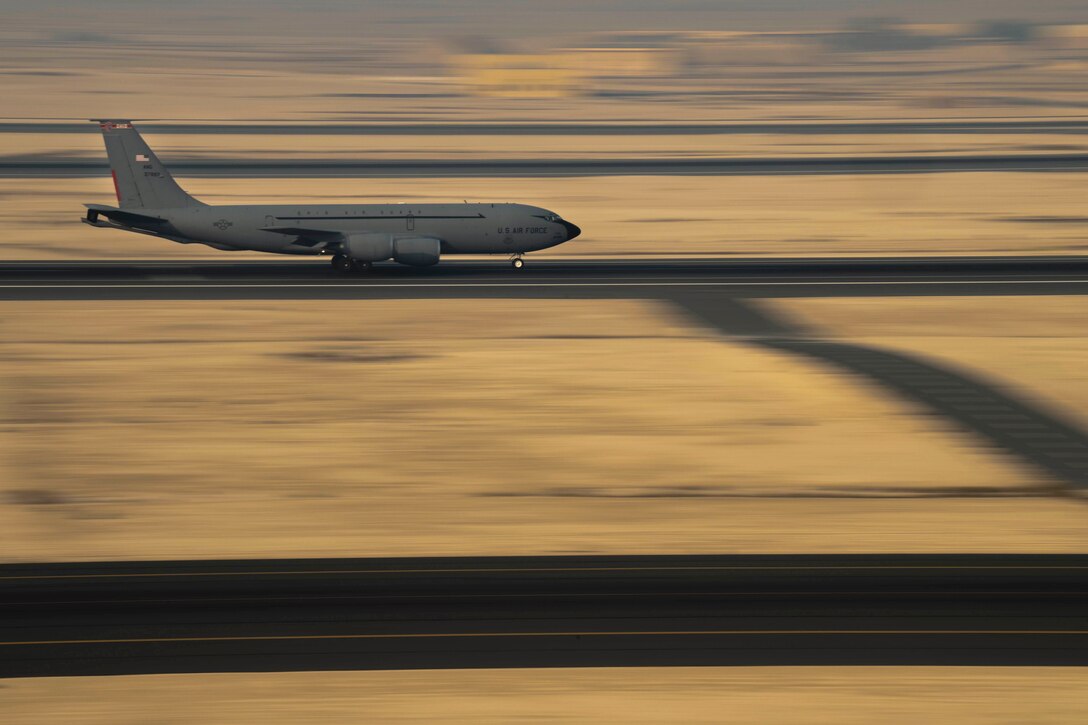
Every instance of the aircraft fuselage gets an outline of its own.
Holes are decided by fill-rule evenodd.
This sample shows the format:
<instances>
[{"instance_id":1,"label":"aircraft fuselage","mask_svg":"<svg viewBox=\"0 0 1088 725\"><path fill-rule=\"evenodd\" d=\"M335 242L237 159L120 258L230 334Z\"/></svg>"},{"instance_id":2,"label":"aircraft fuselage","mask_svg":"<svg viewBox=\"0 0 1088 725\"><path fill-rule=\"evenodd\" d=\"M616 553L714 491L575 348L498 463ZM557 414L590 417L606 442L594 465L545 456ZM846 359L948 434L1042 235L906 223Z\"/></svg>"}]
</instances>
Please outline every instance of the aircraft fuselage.
<instances>
[{"instance_id":1,"label":"aircraft fuselage","mask_svg":"<svg viewBox=\"0 0 1088 725\"><path fill-rule=\"evenodd\" d=\"M416 204L270 205L203 206L158 210L145 209L140 212L169 219L169 234L219 247L287 254L325 254L333 244L314 231L328 230L330 240L334 234L366 233L387 234L394 239L424 237L439 239L443 254L516 254L540 250L563 243L576 235L576 228L568 222L553 219L557 216L542 208L518 204Z\"/></svg>"}]
</instances>

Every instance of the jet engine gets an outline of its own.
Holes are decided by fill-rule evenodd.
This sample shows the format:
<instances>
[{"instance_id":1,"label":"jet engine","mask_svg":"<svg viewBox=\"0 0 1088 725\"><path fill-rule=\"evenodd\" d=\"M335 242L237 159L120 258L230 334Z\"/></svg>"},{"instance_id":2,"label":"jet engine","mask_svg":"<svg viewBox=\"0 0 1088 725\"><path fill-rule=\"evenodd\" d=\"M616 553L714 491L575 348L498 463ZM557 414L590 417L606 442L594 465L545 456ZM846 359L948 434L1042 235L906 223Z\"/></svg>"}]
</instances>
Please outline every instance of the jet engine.
<instances>
[{"instance_id":1,"label":"jet engine","mask_svg":"<svg viewBox=\"0 0 1088 725\"><path fill-rule=\"evenodd\" d=\"M344 251L348 257L359 262L374 262L381 261L391 258L394 254L393 241L391 235L378 233L360 233L348 235L344 245Z\"/></svg>"},{"instance_id":2,"label":"jet engine","mask_svg":"<svg viewBox=\"0 0 1088 725\"><path fill-rule=\"evenodd\" d=\"M413 238L398 238L393 243L393 259L399 263L414 266L430 266L438 263L440 258L441 246L440 240L432 238L417 237Z\"/></svg>"}]
</instances>

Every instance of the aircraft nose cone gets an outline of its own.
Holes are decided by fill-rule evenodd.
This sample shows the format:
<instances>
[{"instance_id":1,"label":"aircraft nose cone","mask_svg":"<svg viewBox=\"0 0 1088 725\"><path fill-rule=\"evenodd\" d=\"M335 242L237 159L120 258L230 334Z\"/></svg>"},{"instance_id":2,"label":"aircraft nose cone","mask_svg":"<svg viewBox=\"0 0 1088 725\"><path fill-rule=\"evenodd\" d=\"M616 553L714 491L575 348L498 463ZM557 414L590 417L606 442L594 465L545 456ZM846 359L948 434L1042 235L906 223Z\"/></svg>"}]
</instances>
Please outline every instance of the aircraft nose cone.
<instances>
[{"instance_id":1,"label":"aircraft nose cone","mask_svg":"<svg viewBox=\"0 0 1088 725\"><path fill-rule=\"evenodd\" d=\"M573 223L564 220L560 222L565 228L567 233L567 241L573 240L581 234L581 229Z\"/></svg>"}]
</instances>

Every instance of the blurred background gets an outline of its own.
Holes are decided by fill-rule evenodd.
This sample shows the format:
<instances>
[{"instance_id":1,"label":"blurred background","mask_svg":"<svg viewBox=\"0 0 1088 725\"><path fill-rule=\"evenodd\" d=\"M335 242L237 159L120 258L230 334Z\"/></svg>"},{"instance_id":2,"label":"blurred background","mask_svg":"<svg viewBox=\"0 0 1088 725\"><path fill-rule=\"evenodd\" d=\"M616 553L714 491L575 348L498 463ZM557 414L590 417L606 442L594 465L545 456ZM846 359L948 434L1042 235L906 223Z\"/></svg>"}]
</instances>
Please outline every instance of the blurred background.
<instances>
[{"instance_id":1,"label":"blurred background","mask_svg":"<svg viewBox=\"0 0 1088 725\"><path fill-rule=\"evenodd\" d=\"M1072 2L854 2L835 0L748 2L482 2L359 2L319 0L305 4L254 0L165 2L50 0L30 4L5 1L0 41L5 117L0 120L2 259L215 257L202 248L156 245L127 235L68 235L71 214L83 201L108 201L112 192L97 131L85 117L132 117L193 193L211 203L292 200L504 199L542 204L576 219L586 231L579 243L549 251L555 255L823 256L970 253L1081 253L1084 249L1084 176L1060 172L1064 163L1085 153L1088 51L1088 10ZM971 175L893 173L905 159ZM838 158L887 173L855 175L828 165ZM419 163L414 171L396 170L398 160ZM751 163L781 161L778 172Z\"/></svg>"},{"instance_id":2,"label":"blurred background","mask_svg":"<svg viewBox=\"0 0 1088 725\"><path fill-rule=\"evenodd\" d=\"M884 297L751 299L708 318L691 299L604 299L3 301L0 309L0 557L4 562L285 557L711 553L1088 552L1084 467L1041 459L1029 430L1010 446L971 427L970 413L938 415L924 401L933 371L950 371L998 396L997 416L1042 413L1083 449L1088 422L1088 347L1083 296ZM1063 0L794 0L312 1L245 0L0 0L0 261L199 262L226 258L212 249L79 226L83 202L113 203L99 128L83 119L131 117L189 192L209 203L498 200L545 205L583 228L580 239L540 254L555 259L1084 255L1088 247L1088 175L1067 168L1088 154L1088 4ZM534 713L608 720L617 697L632 703L630 719L698 721L725 701L758 710L806 697L835 723L865 707L888 723L937 716L963 723L1017 713L1033 721L1066 721L1085 685L1078 674L913 670L842 674L793 671L551 674L412 673L205 677L206 704L190 698L196 679L161 678L143 688L96 681L21 681L9 691L17 722L113 722L118 701L138 714L174 701L177 722L233 722L255 712L297 723L314 714L303 690L321 694L328 716L351 720L363 702L387 722L447 716L504 723ZM878 382L872 369L769 345L734 320L773 319L776 336L880 351L927 366L903 387ZM148 271L151 281L200 281L199 267ZM960 698L919 709L925 697L939 699L947 677L957 678ZM786 707L778 721L823 721Z\"/></svg>"}]
</instances>

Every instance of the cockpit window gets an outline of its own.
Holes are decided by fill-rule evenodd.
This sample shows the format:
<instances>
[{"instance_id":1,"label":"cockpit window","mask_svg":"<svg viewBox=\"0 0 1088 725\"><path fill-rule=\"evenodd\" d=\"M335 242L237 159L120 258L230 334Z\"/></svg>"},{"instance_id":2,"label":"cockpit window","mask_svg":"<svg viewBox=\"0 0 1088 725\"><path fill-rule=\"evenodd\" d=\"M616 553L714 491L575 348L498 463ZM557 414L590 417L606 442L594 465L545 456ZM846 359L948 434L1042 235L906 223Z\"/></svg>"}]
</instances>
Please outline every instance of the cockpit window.
<instances>
[{"instance_id":1,"label":"cockpit window","mask_svg":"<svg viewBox=\"0 0 1088 725\"><path fill-rule=\"evenodd\" d=\"M546 215L541 215L538 217L550 222L561 222L561 217L556 214L548 214Z\"/></svg>"}]
</instances>

